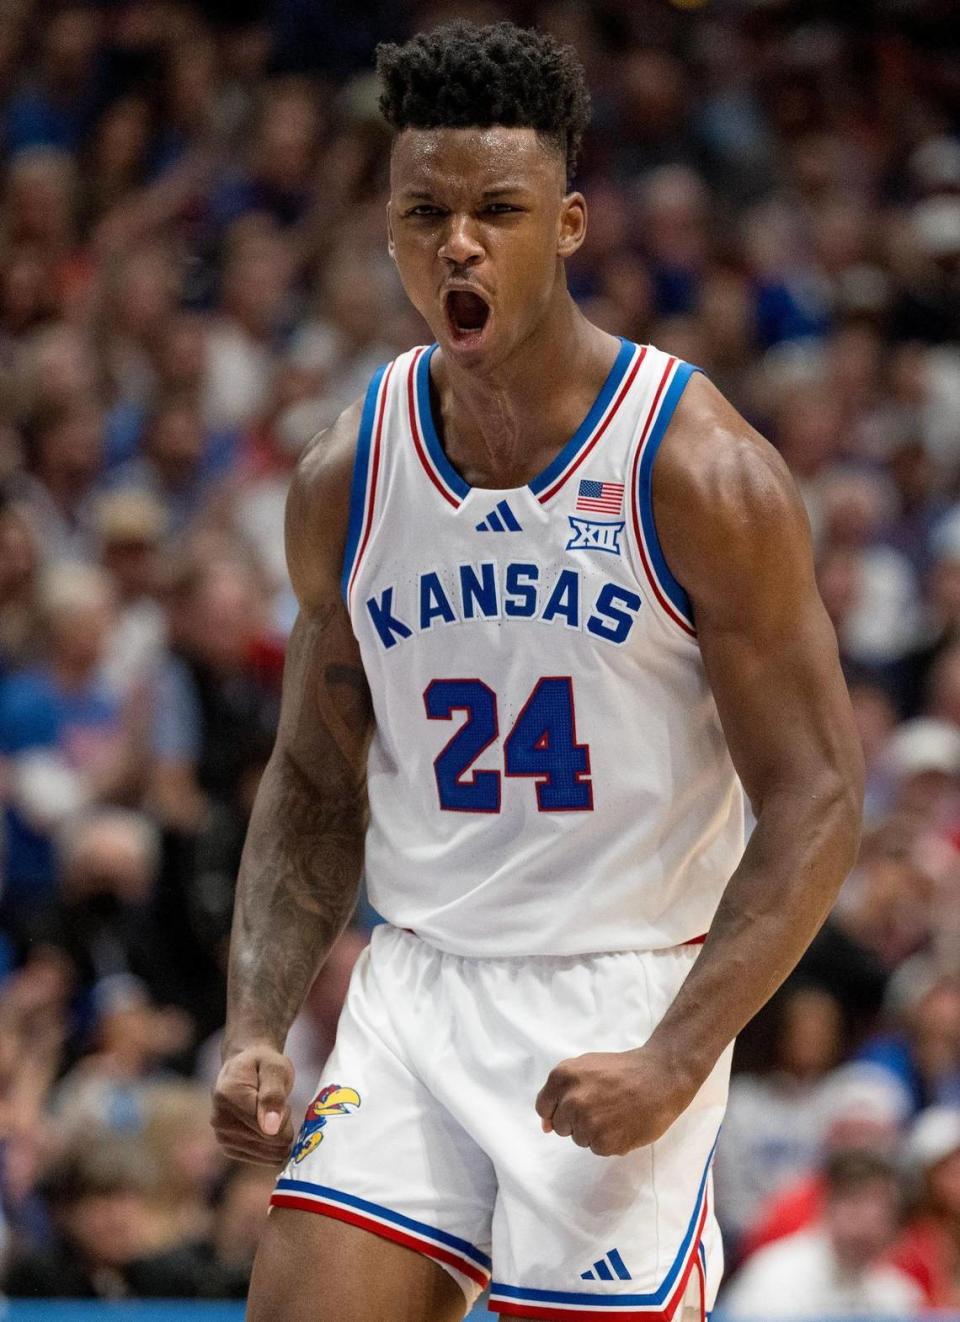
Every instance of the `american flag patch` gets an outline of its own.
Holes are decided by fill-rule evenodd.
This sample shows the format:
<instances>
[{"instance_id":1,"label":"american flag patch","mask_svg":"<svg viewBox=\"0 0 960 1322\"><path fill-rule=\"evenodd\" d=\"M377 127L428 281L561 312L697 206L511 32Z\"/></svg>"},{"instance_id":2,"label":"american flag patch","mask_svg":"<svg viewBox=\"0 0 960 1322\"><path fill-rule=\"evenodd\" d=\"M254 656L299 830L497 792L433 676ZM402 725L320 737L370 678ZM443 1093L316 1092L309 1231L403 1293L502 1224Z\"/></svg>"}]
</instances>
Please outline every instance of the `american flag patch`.
<instances>
[{"instance_id":1,"label":"american flag patch","mask_svg":"<svg viewBox=\"0 0 960 1322\"><path fill-rule=\"evenodd\" d=\"M624 484L586 480L580 480L575 509L587 512L597 512L618 515L622 512L624 489Z\"/></svg>"}]
</instances>

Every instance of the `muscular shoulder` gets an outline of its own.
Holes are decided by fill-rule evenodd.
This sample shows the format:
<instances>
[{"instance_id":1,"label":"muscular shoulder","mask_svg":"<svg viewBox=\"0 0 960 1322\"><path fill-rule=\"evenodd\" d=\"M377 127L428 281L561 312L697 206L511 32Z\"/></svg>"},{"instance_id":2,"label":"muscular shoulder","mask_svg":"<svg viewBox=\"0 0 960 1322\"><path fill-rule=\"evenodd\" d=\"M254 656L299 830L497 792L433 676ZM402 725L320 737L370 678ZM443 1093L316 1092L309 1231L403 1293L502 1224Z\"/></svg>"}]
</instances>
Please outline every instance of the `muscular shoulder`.
<instances>
[{"instance_id":1,"label":"muscular shoulder","mask_svg":"<svg viewBox=\"0 0 960 1322\"><path fill-rule=\"evenodd\" d=\"M807 518L795 484L779 453L747 423L706 378L696 373L686 388L662 444L653 479L654 512L659 537L672 572L688 592L699 615L716 611L729 615L751 595L742 591L747 574L755 586L759 580L807 582L813 577Z\"/></svg>"},{"instance_id":2,"label":"muscular shoulder","mask_svg":"<svg viewBox=\"0 0 960 1322\"><path fill-rule=\"evenodd\" d=\"M287 564L293 586L301 605L308 606L327 597L338 588L345 548L350 504L350 493L363 400L358 400L341 414L331 427L314 438L298 463L287 499L285 534Z\"/></svg>"}]
</instances>

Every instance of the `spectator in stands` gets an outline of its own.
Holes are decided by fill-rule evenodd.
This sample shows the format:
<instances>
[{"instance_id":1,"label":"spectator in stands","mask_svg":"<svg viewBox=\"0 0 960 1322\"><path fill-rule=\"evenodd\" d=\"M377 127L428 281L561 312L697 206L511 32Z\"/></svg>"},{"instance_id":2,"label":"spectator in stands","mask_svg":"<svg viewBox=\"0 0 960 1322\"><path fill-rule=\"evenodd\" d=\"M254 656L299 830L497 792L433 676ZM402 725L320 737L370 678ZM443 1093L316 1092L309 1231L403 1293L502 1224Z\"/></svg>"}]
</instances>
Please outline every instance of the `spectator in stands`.
<instances>
[{"instance_id":1,"label":"spectator in stands","mask_svg":"<svg viewBox=\"0 0 960 1322\"><path fill-rule=\"evenodd\" d=\"M34 462L32 471L13 484L13 495L31 526L45 563L52 565L64 560L91 561L96 553L92 527L94 498L103 456L102 414L93 399L55 409L39 418L33 429Z\"/></svg>"},{"instance_id":2,"label":"spectator in stands","mask_svg":"<svg viewBox=\"0 0 960 1322\"><path fill-rule=\"evenodd\" d=\"M13 363L15 379L11 384L11 400L18 416L33 438L38 425L47 419L98 402L98 364L91 342L80 328L65 321L55 321L23 339L18 346Z\"/></svg>"},{"instance_id":3,"label":"spectator in stands","mask_svg":"<svg viewBox=\"0 0 960 1322\"><path fill-rule=\"evenodd\" d=\"M153 114L150 102L146 96L132 94L120 96L106 107L93 129L85 162L87 170L81 184L81 221L84 232L94 230L98 221L127 200L145 183L149 172L149 152L152 140Z\"/></svg>"},{"instance_id":4,"label":"spectator in stands","mask_svg":"<svg viewBox=\"0 0 960 1322\"><path fill-rule=\"evenodd\" d=\"M184 1243L199 1244L209 1240L213 1226L212 1205L215 1187L222 1176L225 1163L215 1141L207 1117L210 1095L204 1086L183 1080L169 1080L152 1084L145 1096L143 1145L159 1174L154 1202L162 1244L170 1247Z\"/></svg>"},{"instance_id":5,"label":"spectator in stands","mask_svg":"<svg viewBox=\"0 0 960 1322\"><path fill-rule=\"evenodd\" d=\"M737 1242L757 1216L760 1206L815 1163L821 1136L820 1092L824 1076L837 1063L841 1047L841 1014L835 998L819 988L796 985L781 996L774 1038L776 1057L765 1074L741 1073L732 1080L724 1130L724 1140L716 1156L717 1214L734 1255Z\"/></svg>"},{"instance_id":6,"label":"spectator in stands","mask_svg":"<svg viewBox=\"0 0 960 1322\"><path fill-rule=\"evenodd\" d=\"M912 1170L920 1182L917 1204L896 1247L893 1261L916 1281L923 1291L925 1303L933 1308L960 1310L960 1107L933 1107L919 1115L909 1138L908 1156Z\"/></svg>"},{"instance_id":7,"label":"spectator in stands","mask_svg":"<svg viewBox=\"0 0 960 1322\"><path fill-rule=\"evenodd\" d=\"M890 822L886 829L881 829L865 839L857 866L844 885L834 912L834 921L863 949L875 955L884 968L891 971L929 942L933 924L935 891L933 879L920 867L910 848L916 838L915 833L896 832ZM950 754L960 758L960 732L949 729L942 732L949 736ZM940 778L937 770L927 767L920 775L931 778Z\"/></svg>"},{"instance_id":8,"label":"spectator in stands","mask_svg":"<svg viewBox=\"0 0 960 1322\"><path fill-rule=\"evenodd\" d=\"M156 675L166 643L166 617L159 599L162 586L162 546L167 530L167 516L161 504L147 492L121 490L106 492L97 503L93 523L100 552L100 563L112 580L116 594L116 623L109 640L104 661L104 677L116 691L149 707L153 700Z\"/></svg>"},{"instance_id":9,"label":"spectator in stands","mask_svg":"<svg viewBox=\"0 0 960 1322\"><path fill-rule=\"evenodd\" d=\"M915 645L920 627L917 584L911 564L905 556L880 540L893 515L894 497L891 489L877 474L841 471L822 483L820 494L822 523L823 555L839 551L853 557L856 580L856 596L841 623L840 642L843 654L859 665L879 667L899 660Z\"/></svg>"},{"instance_id":10,"label":"spectator in stands","mask_svg":"<svg viewBox=\"0 0 960 1322\"><path fill-rule=\"evenodd\" d=\"M235 1272L239 1287L238 1294L245 1294L253 1261L269 1206L269 1199L277 1176L271 1169L249 1165L234 1165L230 1171L217 1203L212 1243L216 1261L227 1272Z\"/></svg>"},{"instance_id":11,"label":"spectator in stands","mask_svg":"<svg viewBox=\"0 0 960 1322\"><path fill-rule=\"evenodd\" d=\"M38 552L34 535L24 517L0 488L0 683L9 672L22 668L37 658L39 648L38 573Z\"/></svg>"},{"instance_id":12,"label":"spectator in stands","mask_svg":"<svg viewBox=\"0 0 960 1322\"><path fill-rule=\"evenodd\" d=\"M190 393L181 391L159 396L144 423L142 452L119 468L112 476L112 484L120 489L146 493L161 506L170 535L177 537L199 516L211 499L212 485L225 468L223 451L205 431L199 407Z\"/></svg>"},{"instance_id":13,"label":"spectator in stands","mask_svg":"<svg viewBox=\"0 0 960 1322\"><path fill-rule=\"evenodd\" d=\"M905 1273L883 1261L898 1231L901 1195L893 1165L879 1155L859 1152L839 1152L831 1158L826 1171L826 1204L822 1229L798 1232L756 1253L726 1290L724 1305L732 1322L769 1322L774 1319L825 1317L895 1317L909 1314L922 1303L920 1291Z\"/></svg>"},{"instance_id":14,"label":"spectator in stands","mask_svg":"<svg viewBox=\"0 0 960 1322\"><path fill-rule=\"evenodd\" d=\"M312 84L306 80L287 78L268 86L253 139L248 168L225 181L210 200L218 227L228 228L235 220L250 212L268 214L281 228L288 228L302 221L311 202L311 191L318 155L319 130L322 124L322 108Z\"/></svg>"},{"instance_id":15,"label":"spectator in stands","mask_svg":"<svg viewBox=\"0 0 960 1322\"><path fill-rule=\"evenodd\" d=\"M92 1129L141 1136L147 1119L152 1085L169 1073L169 1059L182 1056L190 1044L191 1025L186 1017L175 1009L159 1008L151 999L143 982L132 974L120 973L107 976L95 985L90 1001L87 1051L60 1080L50 1096L50 1110L59 1136L79 1140ZM154 1207L154 1238L162 1237L164 1219ZM151 1198L156 1198L156 1187L152 1187Z\"/></svg>"},{"instance_id":16,"label":"spectator in stands","mask_svg":"<svg viewBox=\"0 0 960 1322\"><path fill-rule=\"evenodd\" d=\"M187 567L183 578L174 588L171 617L172 657L166 672L166 689L154 736L154 802L163 822L187 832L199 830L208 801L231 802L240 788L240 772L250 767L249 747L275 714L275 698L258 678L253 665L254 647L264 628L263 599L254 575L238 560L225 560L202 567Z\"/></svg>"},{"instance_id":17,"label":"spectator in stands","mask_svg":"<svg viewBox=\"0 0 960 1322\"><path fill-rule=\"evenodd\" d=\"M115 399L128 406L149 409L157 383L157 361L162 352L166 331L176 312L179 292L179 274L174 258L166 246L155 243L136 246L119 261L103 288L100 316L107 327L107 370ZM110 455L114 463L119 456Z\"/></svg>"},{"instance_id":18,"label":"spectator in stands","mask_svg":"<svg viewBox=\"0 0 960 1322\"><path fill-rule=\"evenodd\" d=\"M871 1065L843 1065L826 1079L818 1095L817 1154L807 1169L760 1204L756 1216L738 1245L742 1258L747 1258L764 1247L800 1231L817 1227L822 1220L826 1199L826 1165L837 1152L863 1151L891 1158L896 1152L910 1112L910 1099L900 1085Z\"/></svg>"},{"instance_id":19,"label":"spectator in stands","mask_svg":"<svg viewBox=\"0 0 960 1322\"><path fill-rule=\"evenodd\" d=\"M295 336L291 348L291 360L323 383L323 388L317 411L317 428L329 427L342 410L363 392L363 383L390 354L384 334L388 316L400 293L396 272L388 262L361 260L355 245L345 242L329 256L322 283L319 317L305 321Z\"/></svg>"},{"instance_id":20,"label":"spectator in stands","mask_svg":"<svg viewBox=\"0 0 960 1322\"><path fill-rule=\"evenodd\" d=\"M14 153L27 147L49 145L68 151L79 147L96 105L96 66L101 35L99 14L81 3L70 3L57 10L41 31L42 47L36 79L23 85L8 107L6 133L8 151Z\"/></svg>"},{"instance_id":21,"label":"spectator in stands","mask_svg":"<svg viewBox=\"0 0 960 1322\"><path fill-rule=\"evenodd\" d=\"M58 307L64 307L69 298L73 281L78 273L79 260L76 248L76 213L77 175L75 162L67 152L52 146L38 146L20 153L11 163L5 201L4 227L8 240L34 249L40 254L53 281L53 291Z\"/></svg>"},{"instance_id":22,"label":"spectator in stands","mask_svg":"<svg viewBox=\"0 0 960 1322\"><path fill-rule=\"evenodd\" d=\"M223 315L209 333L203 404L204 419L212 429L227 429L251 423L264 406L271 383L274 357L289 331L291 284L294 271L290 244L263 216L251 215L235 222L229 234L223 277Z\"/></svg>"},{"instance_id":23,"label":"spectator in stands","mask_svg":"<svg viewBox=\"0 0 960 1322\"><path fill-rule=\"evenodd\" d=\"M928 959L919 957L900 967L888 990L887 1015L892 1027L867 1043L859 1053L859 1059L873 1064L887 1071L911 1096L915 1111L937 1104L960 1106L960 972L942 972Z\"/></svg>"},{"instance_id":24,"label":"spectator in stands","mask_svg":"<svg viewBox=\"0 0 960 1322\"><path fill-rule=\"evenodd\" d=\"M152 1201L159 1175L137 1139L105 1136L90 1128L70 1142L47 1176L45 1188L56 1222L56 1235L51 1245L15 1257L6 1276L6 1292L12 1296L102 1299L149 1297L216 1297L223 1292L224 1277L194 1245L183 1245L157 1250L163 1235Z\"/></svg>"},{"instance_id":25,"label":"spectator in stands","mask_svg":"<svg viewBox=\"0 0 960 1322\"><path fill-rule=\"evenodd\" d=\"M93 808L64 824L59 837L60 905L47 927L48 936L71 960L79 987L88 993L100 980L122 974L134 975L152 989L161 984L162 954L157 950L149 929L149 908L159 867L159 839L153 822L142 814L116 807Z\"/></svg>"},{"instance_id":26,"label":"spectator in stands","mask_svg":"<svg viewBox=\"0 0 960 1322\"><path fill-rule=\"evenodd\" d=\"M45 657L34 666L9 676L0 687L0 753L9 759L11 787L7 821L8 906L22 906L21 918L52 901L57 882L53 833L72 811L88 803L122 799L133 791L142 778L143 743L138 726L129 719L120 695L105 685L100 668L113 620L114 604L111 584L101 570L72 564L50 572L41 591L41 611L46 647Z\"/></svg>"}]
</instances>

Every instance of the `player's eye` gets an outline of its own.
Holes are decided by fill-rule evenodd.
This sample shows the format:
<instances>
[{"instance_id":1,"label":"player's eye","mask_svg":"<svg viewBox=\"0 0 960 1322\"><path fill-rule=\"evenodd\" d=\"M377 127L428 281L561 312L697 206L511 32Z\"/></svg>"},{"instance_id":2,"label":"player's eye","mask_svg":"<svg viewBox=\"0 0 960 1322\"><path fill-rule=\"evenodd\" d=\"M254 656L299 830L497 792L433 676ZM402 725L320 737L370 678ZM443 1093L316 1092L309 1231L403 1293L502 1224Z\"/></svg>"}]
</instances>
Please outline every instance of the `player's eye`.
<instances>
[{"instance_id":1,"label":"player's eye","mask_svg":"<svg viewBox=\"0 0 960 1322\"><path fill-rule=\"evenodd\" d=\"M486 214L502 215L519 212L520 208L510 204L504 203L491 203L485 208Z\"/></svg>"},{"instance_id":2,"label":"player's eye","mask_svg":"<svg viewBox=\"0 0 960 1322\"><path fill-rule=\"evenodd\" d=\"M429 217L441 215L441 208L430 204L418 204L407 211L405 214L410 217Z\"/></svg>"}]
</instances>

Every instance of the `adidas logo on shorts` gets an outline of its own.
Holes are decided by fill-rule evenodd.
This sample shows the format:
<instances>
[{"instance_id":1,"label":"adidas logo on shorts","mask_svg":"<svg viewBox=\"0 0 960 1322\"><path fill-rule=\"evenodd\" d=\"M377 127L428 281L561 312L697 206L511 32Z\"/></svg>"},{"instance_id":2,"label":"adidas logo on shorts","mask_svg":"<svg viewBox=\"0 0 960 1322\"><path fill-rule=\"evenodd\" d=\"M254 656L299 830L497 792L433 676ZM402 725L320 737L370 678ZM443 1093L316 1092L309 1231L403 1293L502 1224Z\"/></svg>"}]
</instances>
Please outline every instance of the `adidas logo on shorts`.
<instances>
[{"instance_id":1,"label":"adidas logo on shorts","mask_svg":"<svg viewBox=\"0 0 960 1322\"><path fill-rule=\"evenodd\" d=\"M581 1279L609 1281L616 1279L627 1280L633 1279L616 1248L609 1250L605 1256L593 1264L593 1269L581 1273Z\"/></svg>"}]
</instances>

